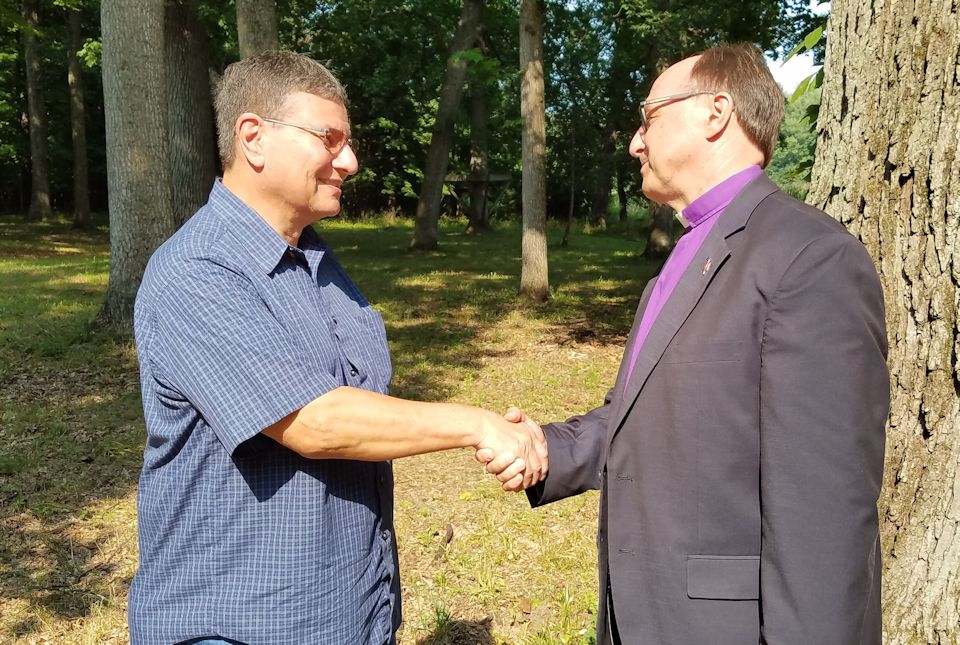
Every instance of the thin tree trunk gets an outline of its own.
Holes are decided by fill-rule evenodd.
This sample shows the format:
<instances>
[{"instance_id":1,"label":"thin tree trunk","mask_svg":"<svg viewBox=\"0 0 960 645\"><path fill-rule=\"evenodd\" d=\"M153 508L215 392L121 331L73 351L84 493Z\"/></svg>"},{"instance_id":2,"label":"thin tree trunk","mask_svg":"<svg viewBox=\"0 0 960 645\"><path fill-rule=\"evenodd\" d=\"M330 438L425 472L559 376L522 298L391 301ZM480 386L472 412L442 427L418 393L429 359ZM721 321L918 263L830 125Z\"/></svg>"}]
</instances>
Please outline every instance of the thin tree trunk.
<instances>
[{"instance_id":1,"label":"thin tree trunk","mask_svg":"<svg viewBox=\"0 0 960 645\"><path fill-rule=\"evenodd\" d=\"M73 163L73 227L82 229L88 226L90 216L87 149L86 144L85 108L81 70L78 53L82 46L80 15L78 11L67 9L68 40L67 47L68 71L68 83L70 95L70 110Z\"/></svg>"},{"instance_id":2,"label":"thin tree trunk","mask_svg":"<svg viewBox=\"0 0 960 645\"><path fill-rule=\"evenodd\" d=\"M837 0L832 4L816 156L808 202L830 213L862 240L877 264L885 292L892 392L884 488L879 504L884 575L883 582L884 642L893 645L912 643L960 644L960 342L960 109L960 7L955 0L920 0L914 3Z\"/></svg>"},{"instance_id":3,"label":"thin tree trunk","mask_svg":"<svg viewBox=\"0 0 960 645\"><path fill-rule=\"evenodd\" d=\"M650 229L643 257L654 259L664 258L670 253L674 245L673 233L674 229L675 214L672 208L649 201L648 208L650 223Z\"/></svg>"},{"instance_id":4,"label":"thin tree trunk","mask_svg":"<svg viewBox=\"0 0 960 645\"><path fill-rule=\"evenodd\" d=\"M275 0L236 0L236 16L238 32L239 53L241 58L245 58L262 53L279 50L278 26Z\"/></svg>"},{"instance_id":5,"label":"thin tree trunk","mask_svg":"<svg viewBox=\"0 0 960 645\"><path fill-rule=\"evenodd\" d=\"M614 168L614 153L616 138L616 133L612 121L603 129L601 148L598 160L598 168L591 201L590 222L593 228L606 231L606 218L610 200L610 193Z\"/></svg>"},{"instance_id":6,"label":"thin tree trunk","mask_svg":"<svg viewBox=\"0 0 960 645\"><path fill-rule=\"evenodd\" d=\"M522 75L521 86L522 148L522 202L523 222L521 279L519 292L521 296L540 303L550 298L546 234L545 153L546 144L543 49L544 0L520 0L520 66Z\"/></svg>"},{"instance_id":7,"label":"thin tree trunk","mask_svg":"<svg viewBox=\"0 0 960 645\"><path fill-rule=\"evenodd\" d=\"M440 95L437 115L433 130L416 212L414 235L410 245L411 250L433 250L438 248L438 222L443 183L448 169L450 149L452 145L456 115L461 100L466 72L467 61L456 54L472 48L477 40L481 29L484 0L464 0L461 16L446 65L445 76Z\"/></svg>"},{"instance_id":8,"label":"thin tree trunk","mask_svg":"<svg viewBox=\"0 0 960 645\"><path fill-rule=\"evenodd\" d=\"M26 72L30 137L32 181L31 186L31 201L27 216L31 221L50 217L51 211L49 181L46 108L42 86L41 63L37 39L40 20L37 0L23 0L22 9L24 19L26 23L22 31L22 38Z\"/></svg>"},{"instance_id":9,"label":"thin tree trunk","mask_svg":"<svg viewBox=\"0 0 960 645\"><path fill-rule=\"evenodd\" d=\"M166 99L166 73L164 67L164 8L167 0L142 0L134 4L123 0L102 0L101 19L103 46L103 78L110 223L111 261L108 289L99 317L101 324L128 329L132 318L133 303L149 256L176 228L173 210L168 147Z\"/></svg>"},{"instance_id":10,"label":"thin tree trunk","mask_svg":"<svg viewBox=\"0 0 960 645\"><path fill-rule=\"evenodd\" d=\"M564 232L560 246L565 249L568 246L570 233L575 212L576 190L576 162L577 156L575 132L577 128L570 126L569 171L569 204ZM577 106L575 102L572 108L573 122L577 122Z\"/></svg>"},{"instance_id":11,"label":"thin tree trunk","mask_svg":"<svg viewBox=\"0 0 960 645\"><path fill-rule=\"evenodd\" d=\"M470 222L467 231L471 233L485 232L490 230L487 202L489 172L488 159L488 132L489 110L487 98L487 86L483 79L475 78L471 86L471 157L470 161L471 179L469 218Z\"/></svg>"},{"instance_id":12,"label":"thin tree trunk","mask_svg":"<svg viewBox=\"0 0 960 645\"><path fill-rule=\"evenodd\" d=\"M168 130L174 215L177 226L181 225L205 203L215 178L214 130L209 76L206 35L196 16L193 0L167 0L165 23L165 44L166 70L177 70L167 75Z\"/></svg>"},{"instance_id":13,"label":"thin tree trunk","mask_svg":"<svg viewBox=\"0 0 960 645\"><path fill-rule=\"evenodd\" d=\"M619 217L621 223L626 222L628 214L628 198L625 186L626 180L625 178L626 174L622 164L616 163L616 169Z\"/></svg>"}]
</instances>

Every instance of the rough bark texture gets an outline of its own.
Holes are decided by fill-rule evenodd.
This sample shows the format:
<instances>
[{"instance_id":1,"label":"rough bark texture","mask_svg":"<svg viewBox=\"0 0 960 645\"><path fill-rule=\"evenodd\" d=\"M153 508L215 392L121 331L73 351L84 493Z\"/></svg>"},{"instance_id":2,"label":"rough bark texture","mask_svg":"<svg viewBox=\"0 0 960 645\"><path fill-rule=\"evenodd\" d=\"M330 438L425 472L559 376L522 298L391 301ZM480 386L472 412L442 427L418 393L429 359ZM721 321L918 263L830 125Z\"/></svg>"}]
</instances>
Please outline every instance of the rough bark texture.
<instances>
[{"instance_id":1,"label":"rough bark texture","mask_svg":"<svg viewBox=\"0 0 960 645\"><path fill-rule=\"evenodd\" d=\"M108 290L99 316L102 324L127 328L131 322L134 298L149 256L176 228L173 214L166 116L166 80L163 45L165 0L143 0L134 4L123 0L102 0L101 19L103 46L103 79L110 224L111 262Z\"/></svg>"},{"instance_id":2,"label":"rough bark texture","mask_svg":"<svg viewBox=\"0 0 960 645\"><path fill-rule=\"evenodd\" d=\"M424 175L416 211L414 236L410 245L411 250L433 250L438 248L438 222L443 183L449 166L449 155L453 139L456 116L463 92L467 61L456 54L474 47L480 33L484 0L464 0L460 21L451 47L439 100L438 109L426 161Z\"/></svg>"},{"instance_id":3,"label":"rough bark texture","mask_svg":"<svg viewBox=\"0 0 960 645\"><path fill-rule=\"evenodd\" d=\"M666 257L671 251L674 245L673 233L675 225L675 213L671 207L650 201L648 205L650 220L650 229L644 253L644 257L657 259Z\"/></svg>"},{"instance_id":4,"label":"rough bark texture","mask_svg":"<svg viewBox=\"0 0 960 645\"><path fill-rule=\"evenodd\" d=\"M488 133L489 111L486 83L481 79L476 79L471 88L470 98L471 102L471 147L470 170L471 179L468 232L476 233L490 230L488 202L488 184L486 183L489 178L488 149Z\"/></svg>"},{"instance_id":5,"label":"rough bark texture","mask_svg":"<svg viewBox=\"0 0 960 645\"><path fill-rule=\"evenodd\" d=\"M238 31L238 38L240 57L244 58L269 51L275 51L279 49L278 35L278 26L276 12L275 0L236 0L236 15Z\"/></svg>"},{"instance_id":6,"label":"rough bark texture","mask_svg":"<svg viewBox=\"0 0 960 645\"><path fill-rule=\"evenodd\" d=\"M70 97L70 109L73 164L73 227L84 228L88 225L90 214L88 172L88 162L86 144L85 108L81 70L78 53L82 46L80 15L78 11L67 10L68 41L67 46L68 72L68 82Z\"/></svg>"},{"instance_id":7,"label":"rough bark texture","mask_svg":"<svg viewBox=\"0 0 960 645\"><path fill-rule=\"evenodd\" d=\"M37 40L37 31L40 21L37 0L23 0L22 10L26 25L22 31L22 39L26 72L31 155L31 200L27 219L35 220L49 217L51 212L49 180L46 107L42 87L41 63Z\"/></svg>"},{"instance_id":8,"label":"rough bark texture","mask_svg":"<svg viewBox=\"0 0 960 645\"><path fill-rule=\"evenodd\" d=\"M543 53L544 0L521 0L519 17L520 29L521 107L522 129L522 213L523 223L520 295L536 302L542 302L549 298L549 289L546 234L545 109Z\"/></svg>"},{"instance_id":9,"label":"rough bark texture","mask_svg":"<svg viewBox=\"0 0 960 645\"><path fill-rule=\"evenodd\" d=\"M206 200L215 178L215 147L211 92L209 79L206 35L198 20L191 0L167 0L165 21L165 46L166 69L176 71L167 75L168 130L174 216L178 226L187 220Z\"/></svg>"},{"instance_id":10,"label":"rough bark texture","mask_svg":"<svg viewBox=\"0 0 960 645\"><path fill-rule=\"evenodd\" d=\"M863 241L877 263L886 296L892 394L884 491L879 502L884 569L883 589L885 642L889 644L924 643L960 643L960 324L960 234L960 4L955 0L880 1L838 0L832 4L816 159L808 201L836 217Z\"/></svg>"}]
</instances>

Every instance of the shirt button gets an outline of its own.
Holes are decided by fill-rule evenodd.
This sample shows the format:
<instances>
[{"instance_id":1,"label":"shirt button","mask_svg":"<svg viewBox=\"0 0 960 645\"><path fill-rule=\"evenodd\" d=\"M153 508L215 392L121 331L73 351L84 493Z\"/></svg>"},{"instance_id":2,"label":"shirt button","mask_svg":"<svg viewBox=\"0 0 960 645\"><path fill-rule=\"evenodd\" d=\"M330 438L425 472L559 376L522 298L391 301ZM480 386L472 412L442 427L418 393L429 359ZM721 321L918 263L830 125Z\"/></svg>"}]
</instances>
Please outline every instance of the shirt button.
<instances>
[{"instance_id":1,"label":"shirt button","mask_svg":"<svg viewBox=\"0 0 960 645\"><path fill-rule=\"evenodd\" d=\"M388 530L385 530L381 531L381 536L384 541L389 541L390 539L390 533Z\"/></svg>"},{"instance_id":2,"label":"shirt button","mask_svg":"<svg viewBox=\"0 0 960 645\"><path fill-rule=\"evenodd\" d=\"M358 371L356 368L356 367L351 366L350 373L351 376L356 376L358 375Z\"/></svg>"}]
</instances>

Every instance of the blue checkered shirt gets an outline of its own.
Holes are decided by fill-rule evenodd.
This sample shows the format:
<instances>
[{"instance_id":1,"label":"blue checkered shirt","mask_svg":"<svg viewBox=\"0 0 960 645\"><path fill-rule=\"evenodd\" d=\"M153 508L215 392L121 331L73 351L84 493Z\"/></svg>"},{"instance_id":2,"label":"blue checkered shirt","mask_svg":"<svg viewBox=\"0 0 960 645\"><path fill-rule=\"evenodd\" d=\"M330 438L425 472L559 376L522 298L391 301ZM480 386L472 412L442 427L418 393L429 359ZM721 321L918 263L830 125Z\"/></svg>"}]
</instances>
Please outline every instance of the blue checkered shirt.
<instances>
[{"instance_id":1,"label":"blue checkered shirt","mask_svg":"<svg viewBox=\"0 0 960 645\"><path fill-rule=\"evenodd\" d=\"M392 643L400 618L399 580L392 524L392 473L390 463L306 459L261 434L261 430L334 388L345 385L386 393L392 373L382 317L374 311L312 228L305 228L297 248L292 248L254 211L217 181L206 204L151 257L135 304L135 329L147 434L138 498L140 564L131 588L128 607L131 641L136 645L167 645L196 637L219 636L251 645Z\"/></svg>"}]
</instances>

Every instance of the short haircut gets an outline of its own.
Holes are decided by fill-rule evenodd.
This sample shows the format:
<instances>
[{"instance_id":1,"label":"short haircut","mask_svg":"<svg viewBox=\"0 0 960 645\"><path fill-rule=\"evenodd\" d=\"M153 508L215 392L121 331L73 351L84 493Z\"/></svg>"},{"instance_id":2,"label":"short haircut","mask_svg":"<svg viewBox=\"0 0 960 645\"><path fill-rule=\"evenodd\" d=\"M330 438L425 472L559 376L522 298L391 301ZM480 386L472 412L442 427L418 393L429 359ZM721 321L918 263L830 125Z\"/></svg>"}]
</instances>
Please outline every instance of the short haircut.
<instances>
[{"instance_id":1,"label":"short haircut","mask_svg":"<svg viewBox=\"0 0 960 645\"><path fill-rule=\"evenodd\" d=\"M764 154L764 168L768 164L773 154L784 114L785 98L782 90L773 77L760 50L750 44L722 44L702 52L693 67L690 76L696 87L729 93L733 100L734 111L742 128L748 137Z\"/></svg>"},{"instance_id":2,"label":"short haircut","mask_svg":"<svg viewBox=\"0 0 960 645\"><path fill-rule=\"evenodd\" d=\"M228 66L217 86L214 103L218 135L218 147L223 168L227 169L234 162L235 144L234 130L238 117L245 112L252 112L265 117L280 118L285 102L290 95L301 91L347 105L347 97L344 88L326 67L306 55L285 51L276 51L245 58Z\"/></svg>"}]
</instances>

